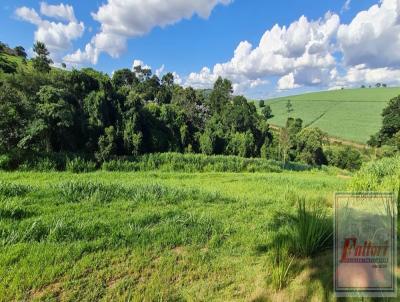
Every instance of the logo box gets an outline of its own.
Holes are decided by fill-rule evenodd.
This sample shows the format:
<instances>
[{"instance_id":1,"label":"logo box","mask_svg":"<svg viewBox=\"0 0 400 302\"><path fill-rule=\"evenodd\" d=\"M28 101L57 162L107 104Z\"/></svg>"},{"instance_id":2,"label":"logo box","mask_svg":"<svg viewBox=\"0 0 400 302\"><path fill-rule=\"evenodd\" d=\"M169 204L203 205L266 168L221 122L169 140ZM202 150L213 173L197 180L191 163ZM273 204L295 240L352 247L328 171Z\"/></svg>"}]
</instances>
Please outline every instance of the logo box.
<instances>
[{"instance_id":1,"label":"logo box","mask_svg":"<svg viewBox=\"0 0 400 302\"><path fill-rule=\"evenodd\" d=\"M397 259L397 206L395 195L391 193L339 193L335 193L334 216L334 288L336 296L341 297L397 297L397 281L396 277Z\"/></svg>"}]
</instances>

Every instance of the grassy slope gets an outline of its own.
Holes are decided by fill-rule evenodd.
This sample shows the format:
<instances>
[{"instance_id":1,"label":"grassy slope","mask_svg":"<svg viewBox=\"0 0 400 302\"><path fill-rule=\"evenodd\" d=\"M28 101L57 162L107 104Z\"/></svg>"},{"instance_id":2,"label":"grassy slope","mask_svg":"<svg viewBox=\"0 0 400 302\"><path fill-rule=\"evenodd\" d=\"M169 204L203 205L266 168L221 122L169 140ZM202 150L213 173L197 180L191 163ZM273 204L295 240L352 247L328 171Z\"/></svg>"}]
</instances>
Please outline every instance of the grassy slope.
<instances>
[{"instance_id":1,"label":"grassy slope","mask_svg":"<svg viewBox=\"0 0 400 302\"><path fill-rule=\"evenodd\" d=\"M326 205L331 206L333 192L343 190L348 180L321 172L296 172L253 174L214 173L192 174L151 172L143 173L117 173L97 172L92 174L76 175L65 173L0 173L0 180L20 184L31 185L36 190L24 196L4 197L5 191L0 192L0 301L35 299L88 301L101 300L147 300L243 301L247 300L274 301L321 301L325 295L332 301L332 255L328 252L312 260L296 260L290 275L291 283L283 292L276 293L270 286L269 276L273 268L268 256L268 241L277 229L283 211L294 211L295 196L307 196L307 200L325 200ZM89 180L122 186L138 187L156 184L162 186L143 198L137 193L105 202L98 197L71 203L57 193L55 186L70 180L78 181ZM180 195L180 191L194 189L189 195Z\"/></svg>"},{"instance_id":2,"label":"grassy slope","mask_svg":"<svg viewBox=\"0 0 400 302\"><path fill-rule=\"evenodd\" d=\"M4 53L0 53L0 57L4 58L7 61L14 63L20 68L24 69L25 70L32 70L33 68L32 62L28 60L26 61L26 65L24 62L22 57L15 56Z\"/></svg>"},{"instance_id":3,"label":"grassy slope","mask_svg":"<svg viewBox=\"0 0 400 302\"><path fill-rule=\"evenodd\" d=\"M299 117L303 119L305 125L309 125L320 128L325 131L330 135L352 141L364 143L369 139L371 135L377 132L381 126L381 114L383 109L391 98L400 94L400 88L373 88L369 89L351 89L312 93L302 95L286 97L268 100L266 103L271 105L272 110L275 117L270 120L271 123L280 126L285 126L287 115L286 102L290 99L293 105L294 112L292 114L293 117Z\"/></svg>"}]
</instances>

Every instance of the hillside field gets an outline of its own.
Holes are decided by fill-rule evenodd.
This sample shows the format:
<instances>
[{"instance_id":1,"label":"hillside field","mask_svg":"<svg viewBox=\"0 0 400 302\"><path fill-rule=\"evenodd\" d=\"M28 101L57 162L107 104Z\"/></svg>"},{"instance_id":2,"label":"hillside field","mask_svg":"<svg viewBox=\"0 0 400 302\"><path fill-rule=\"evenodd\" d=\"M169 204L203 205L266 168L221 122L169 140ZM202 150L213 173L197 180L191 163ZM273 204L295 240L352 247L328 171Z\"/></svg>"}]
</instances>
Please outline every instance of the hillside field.
<instances>
[{"instance_id":1,"label":"hillside field","mask_svg":"<svg viewBox=\"0 0 400 302\"><path fill-rule=\"evenodd\" d=\"M303 119L305 126L309 126L318 127L332 136L360 143L366 143L371 135L375 134L380 129L382 122L381 112L386 106L390 99L400 94L400 88L362 88L358 89L350 89L311 93L301 95L285 97L267 100L265 103L271 106L274 117L270 121L271 125L284 126L288 117L286 105L290 99L294 110L290 116Z\"/></svg>"}]
</instances>

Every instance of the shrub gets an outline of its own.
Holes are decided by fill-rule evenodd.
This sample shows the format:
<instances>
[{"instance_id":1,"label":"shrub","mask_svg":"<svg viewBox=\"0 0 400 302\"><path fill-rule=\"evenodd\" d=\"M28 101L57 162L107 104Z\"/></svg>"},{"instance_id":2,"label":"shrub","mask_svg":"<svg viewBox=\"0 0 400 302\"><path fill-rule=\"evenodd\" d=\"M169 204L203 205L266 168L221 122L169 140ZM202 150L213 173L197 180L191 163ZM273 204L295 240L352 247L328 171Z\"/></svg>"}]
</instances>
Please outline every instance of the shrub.
<instances>
[{"instance_id":1,"label":"shrub","mask_svg":"<svg viewBox=\"0 0 400 302\"><path fill-rule=\"evenodd\" d=\"M332 242L331 241L333 232L332 227L332 222L328 218L323 208L315 205L311 208L307 208L305 200L299 200L298 203L297 213L290 227L289 233L290 237L290 250L294 255L302 257L309 257L331 246Z\"/></svg>"},{"instance_id":2,"label":"shrub","mask_svg":"<svg viewBox=\"0 0 400 302\"><path fill-rule=\"evenodd\" d=\"M331 147L327 149L325 153L327 157L328 164L342 169L346 169L352 171L360 169L362 162L362 157L360 152L354 148L349 146L343 147L335 146L337 147Z\"/></svg>"},{"instance_id":3,"label":"shrub","mask_svg":"<svg viewBox=\"0 0 400 302\"><path fill-rule=\"evenodd\" d=\"M365 164L362 167L355 175L351 181L349 186L351 190L356 192L369 191L386 191L398 193L400 190L400 155L392 158L385 158Z\"/></svg>"},{"instance_id":4,"label":"shrub","mask_svg":"<svg viewBox=\"0 0 400 302\"><path fill-rule=\"evenodd\" d=\"M92 172L96 170L96 165L94 162L88 161L85 160L79 157L78 157L71 160L67 161L66 168L67 171L74 173L85 173Z\"/></svg>"},{"instance_id":5,"label":"shrub","mask_svg":"<svg viewBox=\"0 0 400 302\"><path fill-rule=\"evenodd\" d=\"M0 155L0 170L7 170L11 169L12 164L12 160L9 155L3 154L4 155Z\"/></svg>"}]
</instances>

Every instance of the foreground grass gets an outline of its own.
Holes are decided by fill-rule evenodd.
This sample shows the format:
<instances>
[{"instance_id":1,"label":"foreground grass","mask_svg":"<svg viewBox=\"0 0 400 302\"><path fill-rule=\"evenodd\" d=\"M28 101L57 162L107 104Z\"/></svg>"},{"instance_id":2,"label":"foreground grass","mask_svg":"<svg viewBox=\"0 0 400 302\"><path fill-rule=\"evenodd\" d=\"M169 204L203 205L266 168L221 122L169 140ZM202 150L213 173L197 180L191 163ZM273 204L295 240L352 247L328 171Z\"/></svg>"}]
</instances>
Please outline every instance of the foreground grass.
<instances>
[{"instance_id":1,"label":"foreground grass","mask_svg":"<svg viewBox=\"0 0 400 302\"><path fill-rule=\"evenodd\" d=\"M332 136L361 143L366 143L370 136L378 132L382 124L382 119L381 114L383 110L387 105L390 99L400 94L400 88L366 88L364 89L349 89L312 93L268 100L265 104L270 104L274 115L270 122L278 126L285 126L287 118L287 100L291 100L294 110L291 115L303 119L304 125L318 127Z\"/></svg>"},{"instance_id":2,"label":"foreground grass","mask_svg":"<svg viewBox=\"0 0 400 302\"><path fill-rule=\"evenodd\" d=\"M296 204L299 198L318 203L329 210L332 203L333 192L344 190L348 184L348 179L320 172L298 172L241 174L225 173L205 173L197 174L149 172L143 173L98 172L78 175L67 173L0 173L0 300L67 300L82 301L109 300L137 301L226 300L249 301L332 301L332 254L328 251L309 259L294 259L282 290L273 287L274 264L270 256L271 240L286 220L287 215L296 212Z\"/></svg>"}]
</instances>

